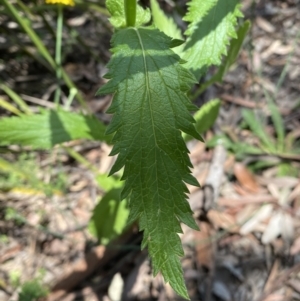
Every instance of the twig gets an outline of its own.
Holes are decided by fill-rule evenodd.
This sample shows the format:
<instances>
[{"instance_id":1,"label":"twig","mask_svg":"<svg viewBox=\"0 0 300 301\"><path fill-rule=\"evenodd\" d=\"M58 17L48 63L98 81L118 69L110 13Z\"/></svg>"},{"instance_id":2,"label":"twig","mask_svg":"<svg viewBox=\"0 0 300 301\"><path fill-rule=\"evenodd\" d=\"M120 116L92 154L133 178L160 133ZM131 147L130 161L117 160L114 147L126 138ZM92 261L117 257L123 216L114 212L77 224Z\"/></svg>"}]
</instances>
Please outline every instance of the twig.
<instances>
[{"instance_id":1,"label":"twig","mask_svg":"<svg viewBox=\"0 0 300 301\"><path fill-rule=\"evenodd\" d=\"M300 269L300 262L293 267L289 269L282 274L282 276L277 277L277 279L273 284L268 290L268 291L262 294L256 301L262 301L266 299L271 293L281 288L288 280L292 273L299 273Z\"/></svg>"},{"instance_id":2,"label":"twig","mask_svg":"<svg viewBox=\"0 0 300 301\"><path fill-rule=\"evenodd\" d=\"M48 108L53 109L55 108L55 104L52 103L43 99L41 99L30 96L22 94L21 93L21 97L25 100L38 105L43 106Z\"/></svg>"},{"instance_id":3,"label":"twig","mask_svg":"<svg viewBox=\"0 0 300 301\"><path fill-rule=\"evenodd\" d=\"M240 97L235 97L227 94L223 94L219 97L222 99L229 102L245 107L253 109L256 108L260 108L263 106L260 104L258 104L252 101L248 100L246 100Z\"/></svg>"}]
</instances>

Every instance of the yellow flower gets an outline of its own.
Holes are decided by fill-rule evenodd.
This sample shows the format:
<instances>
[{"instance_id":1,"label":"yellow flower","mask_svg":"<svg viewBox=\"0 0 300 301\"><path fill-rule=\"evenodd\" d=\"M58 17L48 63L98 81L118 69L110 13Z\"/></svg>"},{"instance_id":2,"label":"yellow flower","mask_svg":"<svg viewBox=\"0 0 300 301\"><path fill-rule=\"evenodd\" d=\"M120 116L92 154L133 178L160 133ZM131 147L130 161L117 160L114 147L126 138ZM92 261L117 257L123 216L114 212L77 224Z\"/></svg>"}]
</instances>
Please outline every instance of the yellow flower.
<instances>
[{"instance_id":1,"label":"yellow flower","mask_svg":"<svg viewBox=\"0 0 300 301\"><path fill-rule=\"evenodd\" d=\"M44 1L48 4L61 4L70 6L74 6L75 5L74 0L46 0Z\"/></svg>"}]
</instances>

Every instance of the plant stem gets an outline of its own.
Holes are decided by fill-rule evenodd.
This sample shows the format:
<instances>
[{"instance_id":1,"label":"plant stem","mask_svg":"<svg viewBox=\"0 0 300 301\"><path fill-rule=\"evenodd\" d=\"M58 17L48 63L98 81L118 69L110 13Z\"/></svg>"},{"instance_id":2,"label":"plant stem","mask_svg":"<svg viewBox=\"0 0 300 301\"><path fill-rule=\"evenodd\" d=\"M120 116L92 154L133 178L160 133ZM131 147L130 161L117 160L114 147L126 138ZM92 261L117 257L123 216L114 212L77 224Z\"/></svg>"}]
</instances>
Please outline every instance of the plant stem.
<instances>
[{"instance_id":1,"label":"plant stem","mask_svg":"<svg viewBox=\"0 0 300 301\"><path fill-rule=\"evenodd\" d=\"M126 23L127 27L133 27L135 26L136 18L136 7L137 5L136 0L124 0L125 15L126 19Z\"/></svg>"},{"instance_id":2,"label":"plant stem","mask_svg":"<svg viewBox=\"0 0 300 301\"><path fill-rule=\"evenodd\" d=\"M0 90L3 90L17 105L21 108L23 112L27 114L31 114L32 113L30 109L24 100L8 86L5 84L0 83Z\"/></svg>"},{"instance_id":3,"label":"plant stem","mask_svg":"<svg viewBox=\"0 0 300 301\"><path fill-rule=\"evenodd\" d=\"M61 80L62 76L61 55L62 36L63 26L63 8L61 4L59 4L58 7L57 29L56 36L56 50L55 55L56 71L57 83L58 85L55 92L55 97L54 99L56 107L58 107L61 93Z\"/></svg>"},{"instance_id":4,"label":"plant stem","mask_svg":"<svg viewBox=\"0 0 300 301\"><path fill-rule=\"evenodd\" d=\"M76 151L70 147L67 147L62 145L62 148L73 158L78 162L82 164L92 172L96 175L99 174L99 171L86 159L80 154Z\"/></svg>"}]
</instances>

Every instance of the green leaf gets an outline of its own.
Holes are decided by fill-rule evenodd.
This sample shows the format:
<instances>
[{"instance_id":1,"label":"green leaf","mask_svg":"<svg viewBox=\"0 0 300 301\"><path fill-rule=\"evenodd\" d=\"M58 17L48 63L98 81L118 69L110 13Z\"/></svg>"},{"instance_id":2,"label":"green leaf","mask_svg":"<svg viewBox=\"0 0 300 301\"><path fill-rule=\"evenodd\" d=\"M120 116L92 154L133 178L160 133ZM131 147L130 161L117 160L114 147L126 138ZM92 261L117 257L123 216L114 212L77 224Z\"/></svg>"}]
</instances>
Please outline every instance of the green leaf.
<instances>
[{"instance_id":1,"label":"green leaf","mask_svg":"<svg viewBox=\"0 0 300 301\"><path fill-rule=\"evenodd\" d=\"M215 99L210 101L205 104L195 113L194 118L196 122L195 126L198 132L201 134L205 132L212 127L214 123L218 116L219 112L220 105L221 103L219 99ZM192 139L192 137L188 135L183 135L183 136L186 142Z\"/></svg>"},{"instance_id":2,"label":"green leaf","mask_svg":"<svg viewBox=\"0 0 300 301\"><path fill-rule=\"evenodd\" d=\"M178 27L173 18L167 16L161 8L156 0L152 0L150 1L152 13L153 23L159 30L163 32L170 37L174 39L183 40L183 37L181 31ZM176 47L173 51L179 55L182 51L183 47ZM182 44L183 42L182 43L178 45L178 46Z\"/></svg>"},{"instance_id":3,"label":"green leaf","mask_svg":"<svg viewBox=\"0 0 300 301\"><path fill-rule=\"evenodd\" d=\"M281 177L290 176L288 177L293 177L297 178L299 173L299 169L295 166L294 166L289 162L282 162L284 163L277 164L278 169L277 176Z\"/></svg>"},{"instance_id":4,"label":"green leaf","mask_svg":"<svg viewBox=\"0 0 300 301\"><path fill-rule=\"evenodd\" d=\"M35 167L34 162L28 166L27 167L21 159L17 161L12 163L0 157L0 174L5 175L4 179L4 183L0 182L0 189L9 190L17 187L26 190L25 186L30 187L29 190L31 194L38 193L43 193L49 196L56 194L60 194L64 193L60 190L61 187L58 188L58 181L62 180L60 176L49 184L47 184L40 180L37 176L40 170L36 170Z\"/></svg>"},{"instance_id":5,"label":"green leaf","mask_svg":"<svg viewBox=\"0 0 300 301\"><path fill-rule=\"evenodd\" d=\"M271 114L271 118L276 131L277 139L277 150L280 152L284 152L285 149L287 149L287 144L285 140L285 135L286 137L284 122L279 110L279 109L274 100L267 90L263 87L265 96L267 100L269 109Z\"/></svg>"},{"instance_id":6,"label":"green leaf","mask_svg":"<svg viewBox=\"0 0 300 301\"><path fill-rule=\"evenodd\" d=\"M217 146L218 145L222 145L227 149L232 149L233 144L234 144L229 137L224 134L218 134L220 135L215 135L213 138L206 142L206 146L210 148L213 148Z\"/></svg>"},{"instance_id":7,"label":"green leaf","mask_svg":"<svg viewBox=\"0 0 300 301\"><path fill-rule=\"evenodd\" d=\"M115 188L120 188L123 186L123 182L118 178L113 176L108 177L108 175L104 173L105 174L98 174L96 177L96 181L100 189L101 188L103 191L107 192L112 189Z\"/></svg>"},{"instance_id":8,"label":"green leaf","mask_svg":"<svg viewBox=\"0 0 300 301\"><path fill-rule=\"evenodd\" d=\"M223 62L220 66L217 72L208 80L202 84L201 85L194 94L192 99L195 99L207 89L208 87L217 82L222 82L224 76L228 71L231 66L235 63L240 50L243 44L243 42L249 30L251 25L251 21L246 21L241 25L237 31L237 39L231 39L230 44L228 51L228 55L225 57Z\"/></svg>"},{"instance_id":9,"label":"green leaf","mask_svg":"<svg viewBox=\"0 0 300 301\"><path fill-rule=\"evenodd\" d=\"M227 149L233 152L236 156L240 158L245 156L246 155L260 155L265 153L260 149L247 143L241 142L233 142L229 137L224 134L220 134L222 135L217 135L215 136L210 140L206 143L206 146L211 148L221 144L222 145Z\"/></svg>"},{"instance_id":10,"label":"green leaf","mask_svg":"<svg viewBox=\"0 0 300 301\"><path fill-rule=\"evenodd\" d=\"M268 136L260 119L256 117L253 111L246 109L245 108L242 112L243 117L245 121L254 134L259 138L266 148L265 151L271 153L276 153L276 146L269 136Z\"/></svg>"},{"instance_id":11,"label":"green leaf","mask_svg":"<svg viewBox=\"0 0 300 301\"><path fill-rule=\"evenodd\" d=\"M284 152L285 148L285 128L283 119L278 108L273 99L269 98L268 101L268 106L271 113L271 117L276 131L277 139L277 150L280 152Z\"/></svg>"},{"instance_id":12,"label":"green leaf","mask_svg":"<svg viewBox=\"0 0 300 301\"><path fill-rule=\"evenodd\" d=\"M34 280L27 281L22 284L18 300L21 301L32 301L37 300L43 297L46 297L49 293L48 289L43 285L40 279L32 279Z\"/></svg>"},{"instance_id":13,"label":"green leaf","mask_svg":"<svg viewBox=\"0 0 300 301\"><path fill-rule=\"evenodd\" d=\"M237 18L243 16L240 10L240 0L209 0L205 1L199 0L192 0L189 4L189 10L184 19L190 23L185 35L189 36L185 45L183 58L187 61L186 67L190 69L195 74L198 79L205 73L207 68L211 65L220 65L222 56L227 54L227 45L229 44L230 38L236 38L236 34L235 27L237 23Z\"/></svg>"},{"instance_id":14,"label":"green leaf","mask_svg":"<svg viewBox=\"0 0 300 301\"><path fill-rule=\"evenodd\" d=\"M230 41L230 45L228 50L228 54L225 59L224 61L219 68L217 73L214 76L215 81L221 82L222 81L224 76L232 65L236 62L237 57L243 44L245 38L249 30L251 25L251 21L245 21L238 29L236 33L237 34L237 38Z\"/></svg>"},{"instance_id":15,"label":"green leaf","mask_svg":"<svg viewBox=\"0 0 300 301\"><path fill-rule=\"evenodd\" d=\"M126 181L121 195L121 199L128 198L130 213L129 222L139 220L140 230L144 230L142 248L148 246L153 265L154 275L161 271L165 281L169 283L179 295L188 298L179 257L183 255L183 251L178 233L182 233L180 221L195 229L199 229L192 217L192 212L186 199L188 191L185 182L194 185L199 185L189 170L192 166L188 156L188 150L182 138L180 130L198 139L202 138L195 129L193 124L194 120L188 111L196 108L189 100L186 94L195 80L192 74L181 66L179 57L170 50L171 39L157 29L151 28L127 28L114 33L112 40L113 48L113 56L108 65L110 72L105 76L111 80L99 90L100 94L114 93L114 97L108 112L114 114L111 122L107 130L108 134L115 133L113 140L114 145L111 155L119 155L112 169L111 174L125 167L122 179Z\"/></svg>"},{"instance_id":16,"label":"green leaf","mask_svg":"<svg viewBox=\"0 0 300 301\"><path fill-rule=\"evenodd\" d=\"M40 114L30 115L24 115L16 117L8 117L0 119L0 144L4 145L11 144L20 144L26 146L30 146L34 148L49 149L55 145L61 143L77 139L90 139L104 141L108 141L110 138L104 135L105 127L101 122L94 117L90 116L85 116L80 114L68 112L60 110L56 111L50 110L44 110Z\"/></svg>"},{"instance_id":17,"label":"green leaf","mask_svg":"<svg viewBox=\"0 0 300 301\"><path fill-rule=\"evenodd\" d=\"M106 0L106 6L109 11L111 15L110 21L112 25L116 28L125 27L126 25L125 11L124 4L124 0ZM136 23L135 21L136 26L138 26L149 22L151 18L151 14L149 9L144 9L139 5L137 5L136 12Z\"/></svg>"},{"instance_id":18,"label":"green leaf","mask_svg":"<svg viewBox=\"0 0 300 301\"><path fill-rule=\"evenodd\" d=\"M127 220L129 213L128 206L126 200L120 201L120 197L121 189L117 189L115 188L106 193L94 209L93 214L88 227L89 231L95 236L99 239L100 243L106 245L112 240L122 233L125 229L127 225Z\"/></svg>"},{"instance_id":19,"label":"green leaf","mask_svg":"<svg viewBox=\"0 0 300 301\"><path fill-rule=\"evenodd\" d=\"M222 82L224 76L228 71L231 66L235 63L240 50L242 46L244 40L249 30L251 25L251 21L246 21L241 25L237 31L237 39L231 39L230 44L228 51L228 55L225 57L224 61L220 66L216 74L206 82L201 85L200 89L198 89L196 95L198 96L204 91L211 85L217 82Z\"/></svg>"}]
</instances>

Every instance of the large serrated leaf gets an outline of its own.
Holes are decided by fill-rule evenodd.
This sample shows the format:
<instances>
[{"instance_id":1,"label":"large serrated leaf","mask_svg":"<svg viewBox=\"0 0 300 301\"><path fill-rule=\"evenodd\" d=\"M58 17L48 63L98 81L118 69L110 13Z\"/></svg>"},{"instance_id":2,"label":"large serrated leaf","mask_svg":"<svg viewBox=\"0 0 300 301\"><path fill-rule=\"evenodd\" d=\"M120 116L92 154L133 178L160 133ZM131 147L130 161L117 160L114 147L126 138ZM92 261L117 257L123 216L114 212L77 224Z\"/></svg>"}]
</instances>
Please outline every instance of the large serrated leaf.
<instances>
[{"instance_id":1,"label":"large serrated leaf","mask_svg":"<svg viewBox=\"0 0 300 301\"><path fill-rule=\"evenodd\" d=\"M152 13L153 23L159 30L163 32L170 37L174 39L183 40L183 37L180 29L177 25L172 17L167 16L164 12L160 7L157 1L158 0L152 0L150 1ZM179 47L177 47L172 50L176 53L179 54L182 52L183 46Z\"/></svg>"},{"instance_id":2,"label":"large serrated leaf","mask_svg":"<svg viewBox=\"0 0 300 301\"><path fill-rule=\"evenodd\" d=\"M197 90L196 96L200 95L203 91L204 91L211 85L217 82L222 82L223 78L228 71L231 66L236 62L236 60L245 38L250 28L251 24L251 22L247 20L238 28L237 33L237 38L230 41L230 45L228 49L228 54L220 66L216 74L215 74L207 81L202 84L200 89Z\"/></svg>"},{"instance_id":3,"label":"large serrated leaf","mask_svg":"<svg viewBox=\"0 0 300 301\"><path fill-rule=\"evenodd\" d=\"M85 116L80 114L68 112L60 110L56 111L52 110L44 110L40 114L30 115L24 115L16 117L0 118L0 144L4 145L11 144L20 144L26 146L30 146L34 148L49 149L55 145L61 143L76 139L90 139L104 141L109 141L108 137L104 135L105 127L101 122L94 117L90 116Z\"/></svg>"},{"instance_id":4,"label":"large serrated leaf","mask_svg":"<svg viewBox=\"0 0 300 301\"><path fill-rule=\"evenodd\" d=\"M196 109L190 102L186 94L195 80L192 74L180 65L180 58L170 50L171 39L157 29L149 28L129 28L117 31L112 38L113 56L108 66L109 72L106 77L111 80L99 90L99 94L114 93L113 101L108 111L114 115L106 133L115 133L113 140L114 145L111 155L119 155L111 171L112 174L125 166L122 179L126 182L120 198L128 198L130 211L129 222L139 219L140 229L145 231L142 247L148 246L153 265L155 275L160 271L165 279L179 295L188 298L179 257L183 255L183 251L178 233L182 232L179 222L183 222L194 229L198 228L192 217L192 212L186 199L188 190L184 182L198 185L197 181L192 176L190 171L191 163L188 156L188 150L181 136L181 130L201 140L193 125L194 121L188 110Z\"/></svg>"},{"instance_id":5,"label":"large serrated leaf","mask_svg":"<svg viewBox=\"0 0 300 301\"><path fill-rule=\"evenodd\" d=\"M192 0L189 4L189 10L184 19L190 23L186 34L188 38L184 49L185 53L183 59L187 61L185 67L189 68L195 75L199 79L205 72L207 68L212 65L220 65L222 56L227 54L227 47L230 38L236 38L236 34L235 27L237 23L237 18L243 16L239 9L240 5L240 0L209 0L205 1L199 0Z\"/></svg>"}]
</instances>

